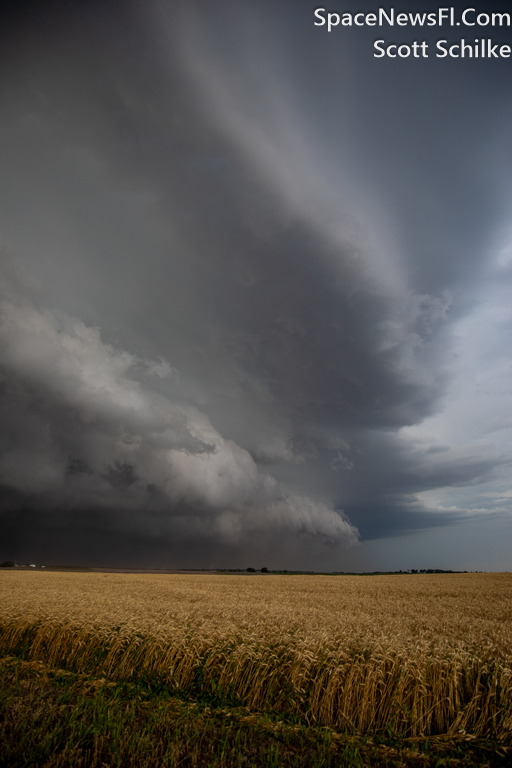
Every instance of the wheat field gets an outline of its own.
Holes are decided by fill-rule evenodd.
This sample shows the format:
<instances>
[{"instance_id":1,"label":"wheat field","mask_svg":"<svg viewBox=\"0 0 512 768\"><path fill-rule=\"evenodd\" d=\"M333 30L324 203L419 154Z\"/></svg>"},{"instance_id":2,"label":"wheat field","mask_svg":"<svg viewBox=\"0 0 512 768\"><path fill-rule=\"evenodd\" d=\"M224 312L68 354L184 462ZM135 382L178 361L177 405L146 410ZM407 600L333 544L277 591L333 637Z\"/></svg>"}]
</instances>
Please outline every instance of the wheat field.
<instances>
[{"instance_id":1,"label":"wheat field","mask_svg":"<svg viewBox=\"0 0 512 768\"><path fill-rule=\"evenodd\" d=\"M174 575L7 571L0 574L0 650L4 655L15 652L59 666L121 680L142 676L156 676L172 689L183 691L214 690L252 710L292 714L309 723L360 734L383 731L409 737L442 734L483 736L509 743L512 732L512 574L444 574L380 576Z\"/></svg>"}]
</instances>

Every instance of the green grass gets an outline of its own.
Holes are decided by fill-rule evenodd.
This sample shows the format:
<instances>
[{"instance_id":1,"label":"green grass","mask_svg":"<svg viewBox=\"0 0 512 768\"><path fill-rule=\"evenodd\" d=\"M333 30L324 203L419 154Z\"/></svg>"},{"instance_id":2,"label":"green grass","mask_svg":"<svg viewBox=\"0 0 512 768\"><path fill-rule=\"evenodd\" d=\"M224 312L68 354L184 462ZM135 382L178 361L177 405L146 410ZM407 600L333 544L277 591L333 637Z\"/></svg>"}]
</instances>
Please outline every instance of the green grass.
<instances>
[{"instance_id":1,"label":"green grass","mask_svg":"<svg viewBox=\"0 0 512 768\"><path fill-rule=\"evenodd\" d=\"M215 690L197 695L190 691L180 694L170 690L160 681L149 678L117 682L50 666L38 661L29 661L10 656L0 660L0 766L7 768L42 766L46 768L89 768L145 766L224 768L279 768L376 767L421 766L436 768L443 766L487 766L494 768L510 766L512 752L505 747L462 735L455 741L438 737L430 739L400 739L392 736L358 737L315 727L287 718L255 713L222 699Z\"/></svg>"}]
</instances>

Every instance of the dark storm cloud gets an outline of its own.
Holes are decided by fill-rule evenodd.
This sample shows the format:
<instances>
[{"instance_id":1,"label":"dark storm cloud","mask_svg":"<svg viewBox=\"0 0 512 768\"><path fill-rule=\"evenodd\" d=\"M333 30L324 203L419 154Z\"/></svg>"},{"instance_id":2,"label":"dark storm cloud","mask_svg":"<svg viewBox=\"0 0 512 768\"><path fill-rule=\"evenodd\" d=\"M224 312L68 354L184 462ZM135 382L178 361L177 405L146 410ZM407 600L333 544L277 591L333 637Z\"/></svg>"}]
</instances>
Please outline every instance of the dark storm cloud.
<instances>
[{"instance_id":1,"label":"dark storm cloud","mask_svg":"<svg viewBox=\"0 0 512 768\"><path fill-rule=\"evenodd\" d=\"M331 542L356 541L356 531L327 505L281 487L270 475L260 472L250 454L230 440L223 439L203 412L184 402L171 384L178 374L164 361L143 361L103 343L98 331L65 314L40 308L5 280L0 308L0 336L3 394L1 471L6 486L19 492L18 506L46 510L85 511L104 510L105 517L122 510L124 529L144 532L148 525L143 513L165 513L165 519L157 523L163 535L181 535L183 528L192 527L192 534L235 542L249 532L269 528L323 538ZM150 382L152 377L169 378L166 397L153 390ZM131 372L138 367L142 369L137 380Z\"/></svg>"},{"instance_id":2,"label":"dark storm cloud","mask_svg":"<svg viewBox=\"0 0 512 768\"><path fill-rule=\"evenodd\" d=\"M475 441L459 448L436 438L426 442L402 431L436 414L454 372L452 328L474 306L473 287L482 272L482 247L492 227L501 171L490 178L478 170L491 137L501 136L503 118L501 79L476 83L488 110L475 129L467 127L474 81L459 71L459 108L450 103L450 85L423 65L417 76L424 88L438 88L437 109L445 128L434 131L435 120L409 119L396 93L404 87L419 115L425 112L424 92L415 93L408 74L376 69L359 48L316 36L305 4L104 4L33 11L25 20L16 17L2 75L2 180L0 225L6 245L0 333L3 390L1 471L8 538L17 542L27 525L46 552L61 547L114 553L116 545L134 562L167 550L181 563L216 553L220 559L271 549L277 539L289 559L318 558L317 542L333 545L356 542L358 524L365 539L458 522L464 512L440 514L415 496L425 490L485 483L507 462L491 444ZM464 128L458 151L440 152L447 131L453 137ZM378 74L387 83L388 103L377 96ZM459 165L469 156L475 164L463 175ZM320 61L311 69L312 50ZM341 64L351 72L339 78ZM331 97L320 104L319 91Z\"/></svg>"}]
</instances>

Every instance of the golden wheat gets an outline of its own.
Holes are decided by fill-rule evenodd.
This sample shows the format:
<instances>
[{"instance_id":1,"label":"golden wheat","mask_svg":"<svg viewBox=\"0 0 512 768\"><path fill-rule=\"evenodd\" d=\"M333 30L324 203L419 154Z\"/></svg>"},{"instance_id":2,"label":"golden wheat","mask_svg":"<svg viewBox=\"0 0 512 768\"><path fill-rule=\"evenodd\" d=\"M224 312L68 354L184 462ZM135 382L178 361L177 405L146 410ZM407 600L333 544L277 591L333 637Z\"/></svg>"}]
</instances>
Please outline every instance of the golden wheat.
<instances>
[{"instance_id":1,"label":"golden wheat","mask_svg":"<svg viewBox=\"0 0 512 768\"><path fill-rule=\"evenodd\" d=\"M169 575L31 572L6 572L0 575L0 651L23 648L30 657L117 679L156 674L175 689L203 688L229 694L252 709L272 708L276 712L291 712L317 724L360 732L387 729L399 734L417 735L470 733L508 740L512 731L512 576L508 574L470 574L362 577Z\"/></svg>"}]
</instances>

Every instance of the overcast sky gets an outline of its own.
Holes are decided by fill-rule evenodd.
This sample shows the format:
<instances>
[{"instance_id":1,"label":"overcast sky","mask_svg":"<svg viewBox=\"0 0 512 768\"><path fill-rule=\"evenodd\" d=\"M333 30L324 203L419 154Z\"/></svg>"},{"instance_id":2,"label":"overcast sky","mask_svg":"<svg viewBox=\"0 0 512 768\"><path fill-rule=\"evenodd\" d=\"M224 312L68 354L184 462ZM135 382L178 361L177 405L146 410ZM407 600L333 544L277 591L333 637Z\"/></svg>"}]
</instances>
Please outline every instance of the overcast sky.
<instances>
[{"instance_id":1,"label":"overcast sky","mask_svg":"<svg viewBox=\"0 0 512 768\"><path fill-rule=\"evenodd\" d=\"M510 571L512 530L511 444L512 120L511 58L437 58L435 41L485 40L512 45L512 27L457 26L315 26L314 3L297 0L88 2L15 3L3 14L0 35L0 383L0 560L148 567L256 567L337 570L432 568ZM375 57L374 40L392 44L429 43L426 57ZM426 1L382 8L436 13L439 5ZM378 12L379 6L351 1L326 10ZM500 1L480 5L472 16L512 9Z\"/></svg>"}]
</instances>

